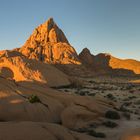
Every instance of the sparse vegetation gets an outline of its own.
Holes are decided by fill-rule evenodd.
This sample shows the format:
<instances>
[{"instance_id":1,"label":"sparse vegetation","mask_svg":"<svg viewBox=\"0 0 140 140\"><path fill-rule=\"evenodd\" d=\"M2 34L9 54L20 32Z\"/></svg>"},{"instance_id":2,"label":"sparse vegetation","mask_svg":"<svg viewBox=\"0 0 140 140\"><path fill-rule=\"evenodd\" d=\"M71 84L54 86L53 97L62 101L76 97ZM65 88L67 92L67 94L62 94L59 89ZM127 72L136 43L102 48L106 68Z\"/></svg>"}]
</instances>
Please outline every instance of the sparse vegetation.
<instances>
[{"instance_id":1,"label":"sparse vegetation","mask_svg":"<svg viewBox=\"0 0 140 140\"><path fill-rule=\"evenodd\" d=\"M32 103L37 103L41 102L38 96L34 95L32 95L28 97L29 102Z\"/></svg>"},{"instance_id":2,"label":"sparse vegetation","mask_svg":"<svg viewBox=\"0 0 140 140\"><path fill-rule=\"evenodd\" d=\"M118 124L114 122L110 121L105 121L107 122L103 122L102 124L107 127L112 128L114 128L118 126Z\"/></svg>"},{"instance_id":3,"label":"sparse vegetation","mask_svg":"<svg viewBox=\"0 0 140 140\"><path fill-rule=\"evenodd\" d=\"M107 96L106 97L111 100L114 100L116 98L111 94L107 94Z\"/></svg>"},{"instance_id":4,"label":"sparse vegetation","mask_svg":"<svg viewBox=\"0 0 140 140\"><path fill-rule=\"evenodd\" d=\"M116 120L114 119L120 119L120 117L119 113L115 111L110 110L106 112L105 115L106 118L112 119Z\"/></svg>"},{"instance_id":5,"label":"sparse vegetation","mask_svg":"<svg viewBox=\"0 0 140 140\"><path fill-rule=\"evenodd\" d=\"M125 112L129 112L129 111L125 106L125 104L122 104L120 108L120 111Z\"/></svg>"},{"instance_id":6,"label":"sparse vegetation","mask_svg":"<svg viewBox=\"0 0 140 140\"><path fill-rule=\"evenodd\" d=\"M128 92L133 93L134 93L134 90L131 90Z\"/></svg>"},{"instance_id":7,"label":"sparse vegetation","mask_svg":"<svg viewBox=\"0 0 140 140\"><path fill-rule=\"evenodd\" d=\"M123 115L128 121L129 119L130 121L131 117L130 113L126 112L124 112Z\"/></svg>"},{"instance_id":8,"label":"sparse vegetation","mask_svg":"<svg viewBox=\"0 0 140 140\"><path fill-rule=\"evenodd\" d=\"M131 99L135 99L137 97L135 96L130 96L127 98Z\"/></svg>"},{"instance_id":9,"label":"sparse vegetation","mask_svg":"<svg viewBox=\"0 0 140 140\"><path fill-rule=\"evenodd\" d=\"M80 133L84 133L87 132L87 128L80 128L76 129L73 129L73 131L76 131Z\"/></svg>"},{"instance_id":10,"label":"sparse vegetation","mask_svg":"<svg viewBox=\"0 0 140 140\"><path fill-rule=\"evenodd\" d=\"M137 105L140 105L140 100L138 100L133 104Z\"/></svg>"},{"instance_id":11,"label":"sparse vegetation","mask_svg":"<svg viewBox=\"0 0 140 140\"><path fill-rule=\"evenodd\" d=\"M96 132L95 130L91 130L87 132L89 133L88 134L95 137L101 138L105 138L107 136L105 134L101 132Z\"/></svg>"}]
</instances>

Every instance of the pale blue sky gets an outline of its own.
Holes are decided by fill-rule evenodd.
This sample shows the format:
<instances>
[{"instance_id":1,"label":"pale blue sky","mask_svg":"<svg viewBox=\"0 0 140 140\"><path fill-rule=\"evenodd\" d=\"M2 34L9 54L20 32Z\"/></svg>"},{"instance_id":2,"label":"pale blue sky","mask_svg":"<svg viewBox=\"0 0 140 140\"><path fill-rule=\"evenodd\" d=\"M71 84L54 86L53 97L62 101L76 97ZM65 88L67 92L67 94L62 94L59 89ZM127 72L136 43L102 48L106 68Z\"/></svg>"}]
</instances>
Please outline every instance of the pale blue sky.
<instances>
[{"instance_id":1,"label":"pale blue sky","mask_svg":"<svg viewBox=\"0 0 140 140\"><path fill-rule=\"evenodd\" d=\"M50 17L53 17L58 26L63 30L72 46L76 49L78 53L85 47L89 48L93 54L96 54L102 52L110 53L116 57L125 58L132 58L140 60L140 0L0 0L0 49L10 49L22 46L26 40L32 32L35 27L42 23Z\"/></svg>"}]
</instances>

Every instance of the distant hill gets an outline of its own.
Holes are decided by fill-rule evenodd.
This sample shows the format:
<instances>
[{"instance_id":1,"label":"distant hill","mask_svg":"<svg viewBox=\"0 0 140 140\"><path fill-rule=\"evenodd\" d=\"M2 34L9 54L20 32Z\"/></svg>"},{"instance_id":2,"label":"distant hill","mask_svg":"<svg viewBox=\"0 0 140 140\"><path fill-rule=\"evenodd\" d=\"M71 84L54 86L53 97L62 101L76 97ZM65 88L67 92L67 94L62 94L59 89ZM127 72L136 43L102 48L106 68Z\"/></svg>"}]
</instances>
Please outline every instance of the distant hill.
<instances>
[{"instance_id":1,"label":"distant hill","mask_svg":"<svg viewBox=\"0 0 140 140\"><path fill-rule=\"evenodd\" d=\"M91 51L86 48L85 47L79 55L79 59L80 59L82 64L86 66L88 69L92 70L97 73L105 74L109 74L124 75L131 75L140 74L140 62L135 60L129 59L120 59L113 56L109 54L103 53L97 54L99 55L94 55L89 52Z\"/></svg>"}]
</instances>

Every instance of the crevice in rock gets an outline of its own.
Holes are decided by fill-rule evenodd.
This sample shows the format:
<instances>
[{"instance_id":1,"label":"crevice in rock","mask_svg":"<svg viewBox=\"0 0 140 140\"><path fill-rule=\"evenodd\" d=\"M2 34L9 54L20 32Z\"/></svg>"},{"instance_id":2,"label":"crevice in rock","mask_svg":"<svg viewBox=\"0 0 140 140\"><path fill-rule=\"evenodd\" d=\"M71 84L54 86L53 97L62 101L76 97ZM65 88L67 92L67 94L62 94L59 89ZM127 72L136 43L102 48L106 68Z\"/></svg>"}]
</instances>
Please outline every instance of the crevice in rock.
<instances>
[{"instance_id":1,"label":"crevice in rock","mask_svg":"<svg viewBox=\"0 0 140 140\"><path fill-rule=\"evenodd\" d=\"M91 112L100 114L100 112L96 110L94 110L94 111L90 109L86 106L76 103L73 103L76 105L82 107Z\"/></svg>"},{"instance_id":2,"label":"crevice in rock","mask_svg":"<svg viewBox=\"0 0 140 140\"><path fill-rule=\"evenodd\" d=\"M11 89L13 91L18 95L26 100L28 100L28 97L20 93L20 91L16 90L11 87L7 85L7 87ZM38 102L41 104L49 110L50 110L48 105L42 102L42 101ZM15 83L15 82L13 83L17 86ZM18 86L19 86L19 85L18 84Z\"/></svg>"}]
</instances>

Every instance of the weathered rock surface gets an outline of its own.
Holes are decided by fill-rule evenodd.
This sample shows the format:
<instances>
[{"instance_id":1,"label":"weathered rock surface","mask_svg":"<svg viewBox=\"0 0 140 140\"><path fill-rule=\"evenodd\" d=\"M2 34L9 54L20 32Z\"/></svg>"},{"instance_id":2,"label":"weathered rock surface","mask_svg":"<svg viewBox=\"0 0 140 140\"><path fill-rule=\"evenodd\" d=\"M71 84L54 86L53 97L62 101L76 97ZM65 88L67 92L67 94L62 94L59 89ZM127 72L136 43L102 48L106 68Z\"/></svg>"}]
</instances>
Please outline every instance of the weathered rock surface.
<instances>
[{"instance_id":1,"label":"weathered rock surface","mask_svg":"<svg viewBox=\"0 0 140 140\"><path fill-rule=\"evenodd\" d=\"M19 52L31 59L34 59L49 63L54 64L80 64L77 54L75 50L70 44L64 34L62 30L60 29L59 28L53 20L51 17L49 20L37 27L29 38L23 46L23 47L19 49Z\"/></svg>"},{"instance_id":2,"label":"weathered rock surface","mask_svg":"<svg viewBox=\"0 0 140 140\"><path fill-rule=\"evenodd\" d=\"M123 135L125 136L122 136L121 140L140 140L140 128L136 128L138 129L130 130Z\"/></svg>"},{"instance_id":3,"label":"weathered rock surface","mask_svg":"<svg viewBox=\"0 0 140 140\"><path fill-rule=\"evenodd\" d=\"M75 139L84 140L95 140L93 137L83 134L71 132L71 131L67 129L62 126L54 124L46 123L36 122L10 122L8 123L0 123L0 129L1 133L0 140L59 140L77 140Z\"/></svg>"},{"instance_id":4,"label":"weathered rock surface","mask_svg":"<svg viewBox=\"0 0 140 140\"><path fill-rule=\"evenodd\" d=\"M84 48L80 54L79 53L79 57L82 63L83 64L88 67L90 68L94 63L94 56L91 54L89 49L88 48Z\"/></svg>"},{"instance_id":5,"label":"weathered rock surface","mask_svg":"<svg viewBox=\"0 0 140 140\"><path fill-rule=\"evenodd\" d=\"M47 83L47 85L52 87L55 86L69 85L70 83L67 75L53 66L36 60L30 59L24 56L20 53L16 51L2 51L4 52L0 52L0 75L3 77L17 81L35 81L43 83Z\"/></svg>"},{"instance_id":6,"label":"weathered rock surface","mask_svg":"<svg viewBox=\"0 0 140 140\"><path fill-rule=\"evenodd\" d=\"M108 74L125 75L131 75L140 74L140 62L135 60L127 59L119 59L114 57L109 54L101 53L95 56L91 54L89 50L86 48L79 54L79 58L84 65L89 69L97 73L98 74Z\"/></svg>"},{"instance_id":7,"label":"weathered rock surface","mask_svg":"<svg viewBox=\"0 0 140 140\"><path fill-rule=\"evenodd\" d=\"M106 103L97 99L97 100L92 98L75 95L68 95L64 93L54 90L46 86L46 84L41 84L28 81L20 82L15 82L4 78L0 78L0 119L0 130L1 134L0 136L0 140L4 139L6 140L13 139L25 139L27 136L27 139L37 139L35 140L43 139L54 140L60 137L65 140L73 139L86 140L94 140L94 137L72 131L71 130L77 129L81 127L87 126L94 121L103 117L107 109L113 108L113 106ZM32 103L28 100L31 95L36 95L40 100L40 102ZM25 137L22 135L26 135Z\"/></svg>"}]
</instances>

